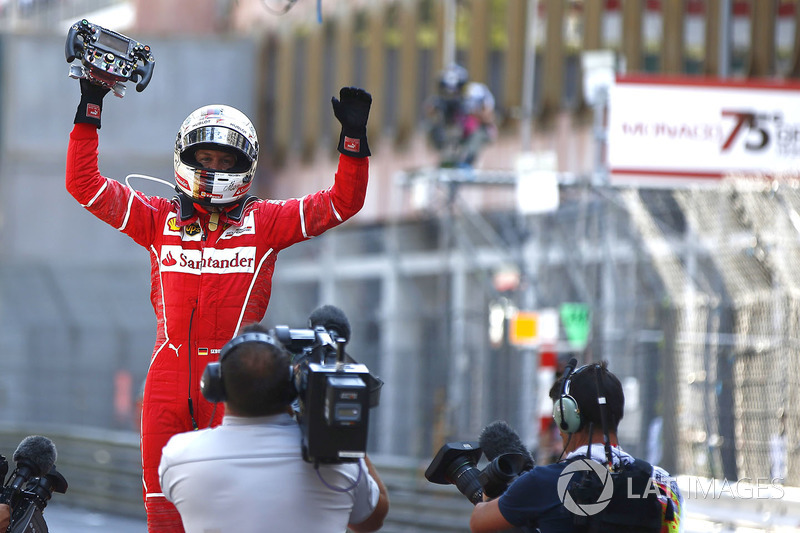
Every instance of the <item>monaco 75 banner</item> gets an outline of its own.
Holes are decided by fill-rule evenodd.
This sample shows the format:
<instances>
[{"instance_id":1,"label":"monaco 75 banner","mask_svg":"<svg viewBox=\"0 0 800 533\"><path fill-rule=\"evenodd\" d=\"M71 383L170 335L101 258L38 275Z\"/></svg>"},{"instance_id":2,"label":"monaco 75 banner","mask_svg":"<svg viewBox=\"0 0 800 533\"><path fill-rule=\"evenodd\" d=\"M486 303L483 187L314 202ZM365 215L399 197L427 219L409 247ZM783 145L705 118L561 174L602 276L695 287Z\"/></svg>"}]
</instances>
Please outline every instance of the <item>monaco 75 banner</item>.
<instances>
[{"instance_id":1,"label":"monaco 75 banner","mask_svg":"<svg viewBox=\"0 0 800 533\"><path fill-rule=\"evenodd\" d=\"M608 139L608 162L612 183L682 183L713 182L727 176L766 176L778 178L800 176L800 84L765 81L723 81L714 79L629 77L618 77L609 94Z\"/></svg>"}]
</instances>

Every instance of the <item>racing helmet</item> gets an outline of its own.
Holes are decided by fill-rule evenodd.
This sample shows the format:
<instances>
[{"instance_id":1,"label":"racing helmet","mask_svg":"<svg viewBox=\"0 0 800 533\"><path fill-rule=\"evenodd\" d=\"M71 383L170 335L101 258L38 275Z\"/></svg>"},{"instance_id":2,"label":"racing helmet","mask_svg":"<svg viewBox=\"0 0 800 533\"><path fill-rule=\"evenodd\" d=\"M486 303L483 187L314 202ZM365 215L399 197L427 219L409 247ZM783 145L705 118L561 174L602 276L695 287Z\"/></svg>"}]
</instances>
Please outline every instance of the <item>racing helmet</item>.
<instances>
[{"instance_id":1,"label":"racing helmet","mask_svg":"<svg viewBox=\"0 0 800 533\"><path fill-rule=\"evenodd\" d=\"M255 128L249 119L240 111L230 106L222 105L206 105L192 112L182 123L177 136L174 154L174 164L176 188L194 201L206 205L223 205L235 203L247 194L251 186L255 174L259 148ZM217 170L203 167L194 156L199 149L219 150L234 155L237 161L232 167L225 170Z\"/></svg>"},{"instance_id":2,"label":"racing helmet","mask_svg":"<svg viewBox=\"0 0 800 533\"><path fill-rule=\"evenodd\" d=\"M439 76L439 91L444 96L459 96L461 93L469 78L467 70L463 67L455 63L452 63L442 70Z\"/></svg>"}]
</instances>

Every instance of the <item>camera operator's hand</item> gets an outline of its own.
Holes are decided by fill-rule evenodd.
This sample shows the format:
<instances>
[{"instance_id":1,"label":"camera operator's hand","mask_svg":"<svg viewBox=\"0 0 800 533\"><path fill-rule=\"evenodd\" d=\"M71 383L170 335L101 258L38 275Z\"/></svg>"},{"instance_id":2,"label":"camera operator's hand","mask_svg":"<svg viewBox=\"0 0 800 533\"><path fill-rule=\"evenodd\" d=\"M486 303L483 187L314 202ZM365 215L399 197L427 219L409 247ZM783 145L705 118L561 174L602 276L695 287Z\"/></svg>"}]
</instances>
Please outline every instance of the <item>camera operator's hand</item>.
<instances>
[{"instance_id":1,"label":"camera operator's hand","mask_svg":"<svg viewBox=\"0 0 800 533\"><path fill-rule=\"evenodd\" d=\"M338 151L343 154L355 157L367 157L371 155L368 145L366 126L372 101L372 96L364 90L356 87L345 87L340 89L339 100L335 96L331 100L335 117L341 123L342 127L338 147Z\"/></svg>"},{"instance_id":2,"label":"camera operator's hand","mask_svg":"<svg viewBox=\"0 0 800 533\"><path fill-rule=\"evenodd\" d=\"M9 527L11 515L11 508L6 504L0 504L0 533L5 533Z\"/></svg>"},{"instance_id":3,"label":"camera operator's hand","mask_svg":"<svg viewBox=\"0 0 800 533\"><path fill-rule=\"evenodd\" d=\"M80 81L81 98L74 120L74 124L81 123L93 124L99 129L101 126L101 116L104 96L109 92L109 89L92 83L83 77Z\"/></svg>"}]
</instances>

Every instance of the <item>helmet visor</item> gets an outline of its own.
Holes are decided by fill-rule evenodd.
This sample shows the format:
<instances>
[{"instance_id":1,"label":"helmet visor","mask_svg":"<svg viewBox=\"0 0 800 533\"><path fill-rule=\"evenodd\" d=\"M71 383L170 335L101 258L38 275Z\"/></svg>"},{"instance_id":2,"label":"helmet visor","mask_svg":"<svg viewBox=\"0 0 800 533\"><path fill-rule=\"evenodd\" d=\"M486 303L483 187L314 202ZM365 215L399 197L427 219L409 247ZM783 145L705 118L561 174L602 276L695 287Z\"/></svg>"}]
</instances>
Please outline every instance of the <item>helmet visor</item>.
<instances>
[{"instance_id":1,"label":"helmet visor","mask_svg":"<svg viewBox=\"0 0 800 533\"><path fill-rule=\"evenodd\" d=\"M226 127L212 126L206 126L192 130L185 135L183 141L184 146L181 152L181 159L185 164L193 166L197 165L194 156L195 151L200 148L219 150L236 154L236 164L225 171L231 173L240 173L248 171L252 166L257 156L257 148L243 135Z\"/></svg>"}]
</instances>

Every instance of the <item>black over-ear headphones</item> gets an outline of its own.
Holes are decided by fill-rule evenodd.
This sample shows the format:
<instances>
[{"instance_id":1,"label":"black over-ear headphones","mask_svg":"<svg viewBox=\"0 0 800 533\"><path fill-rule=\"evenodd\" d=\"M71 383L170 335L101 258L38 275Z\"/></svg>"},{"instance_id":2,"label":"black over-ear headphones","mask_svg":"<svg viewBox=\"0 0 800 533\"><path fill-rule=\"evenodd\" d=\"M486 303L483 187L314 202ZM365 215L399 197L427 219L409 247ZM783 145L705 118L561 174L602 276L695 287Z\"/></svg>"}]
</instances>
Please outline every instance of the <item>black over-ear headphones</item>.
<instances>
[{"instance_id":1,"label":"black over-ear headphones","mask_svg":"<svg viewBox=\"0 0 800 533\"><path fill-rule=\"evenodd\" d=\"M219 361L210 363L205 368L200 384L202 394L209 401L215 403L224 402L226 398L222 373L222 362L231 351L238 346L245 343L260 343L265 344L283 352L283 346L270 335L262 332L248 332L235 337L224 345L220 353ZM292 367L288 364L286 391L287 402L293 400L295 395L292 379Z\"/></svg>"},{"instance_id":2,"label":"black over-ear headphones","mask_svg":"<svg viewBox=\"0 0 800 533\"><path fill-rule=\"evenodd\" d=\"M580 430L583 426L583 421L578 403L570 394L570 388L573 377L584 369L591 365L584 365L575 370L577 363L576 359L572 358L565 368L561 394L559 398L554 405L553 418L558 425L565 433L572 434Z\"/></svg>"}]
</instances>

